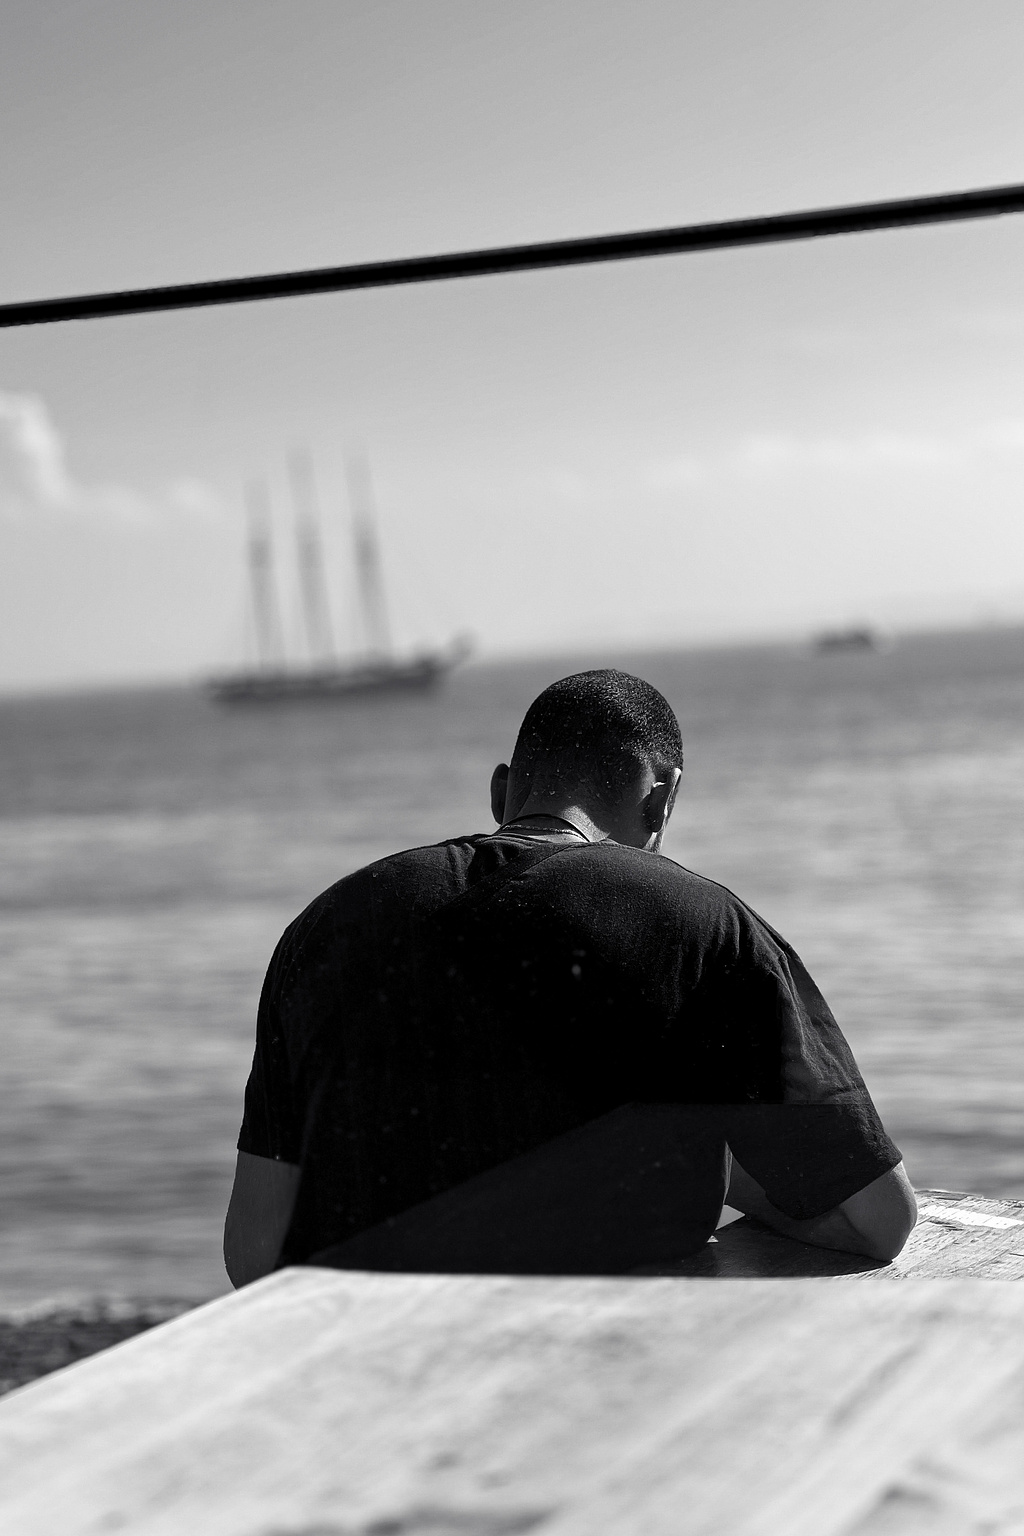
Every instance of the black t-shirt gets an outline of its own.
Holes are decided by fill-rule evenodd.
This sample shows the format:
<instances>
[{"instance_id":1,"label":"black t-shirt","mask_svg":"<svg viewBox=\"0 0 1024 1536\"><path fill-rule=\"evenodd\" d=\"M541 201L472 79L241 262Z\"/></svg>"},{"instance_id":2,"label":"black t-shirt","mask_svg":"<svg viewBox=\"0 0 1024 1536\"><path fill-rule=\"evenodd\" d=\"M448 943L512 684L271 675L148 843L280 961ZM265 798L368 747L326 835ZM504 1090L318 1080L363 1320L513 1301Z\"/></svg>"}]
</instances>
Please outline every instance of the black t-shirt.
<instances>
[{"instance_id":1,"label":"black t-shirt","mask_svg":"<svg viewBox=\"0 0 1024 1536\"><path fill-rule=\"evenodd\" d=\"M725 1195L725 1143L780 1210L797 1219L822 1214L896 1165L901 1154L885 1134L848 1046L825 1002L792 948L733 893L659 855L608 842L554 841L499 831L400 853L358 871L321 894L285 932L270 963L260 1006L239 1149L301 1165L303 1175L281 1262L300 1262L316 1255L349 1267L613 1272L681 1256L706 1241Z\"/></svg>"}]
</instances>

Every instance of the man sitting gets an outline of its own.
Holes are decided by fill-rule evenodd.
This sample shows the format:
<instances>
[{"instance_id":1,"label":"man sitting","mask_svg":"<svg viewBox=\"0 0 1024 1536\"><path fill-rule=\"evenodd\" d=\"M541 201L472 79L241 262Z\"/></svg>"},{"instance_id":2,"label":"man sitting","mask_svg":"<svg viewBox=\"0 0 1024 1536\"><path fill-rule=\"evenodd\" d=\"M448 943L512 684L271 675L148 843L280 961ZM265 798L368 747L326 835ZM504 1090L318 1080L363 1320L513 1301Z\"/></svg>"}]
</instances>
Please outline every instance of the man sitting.
<instances>
[{"instance_id":1,"label":"man sitting","mask_svg":"<svg viewBox=\"0 0 1024 1536\"><path fill-rule=\"evenodd\" d=\"M396 854L346 877L320 896L283 934L264 983L225 1239L227 1273L238 1286L286 1264L309 1262L354 1268L482 1272L614 1274L674 1261L701 1248L715 1228L724 1201L803 1241L889 1260L901 1250L917 1212L897 1149L885 1133L846 1042L816 986L789 945L735 895L658 854L680 782L683 758L678 722L663 696L640 679L607 669L567 677L541 693L525 717L510 765L496 768L490 789L497 831Z\"/></svg>"}]
</instances>

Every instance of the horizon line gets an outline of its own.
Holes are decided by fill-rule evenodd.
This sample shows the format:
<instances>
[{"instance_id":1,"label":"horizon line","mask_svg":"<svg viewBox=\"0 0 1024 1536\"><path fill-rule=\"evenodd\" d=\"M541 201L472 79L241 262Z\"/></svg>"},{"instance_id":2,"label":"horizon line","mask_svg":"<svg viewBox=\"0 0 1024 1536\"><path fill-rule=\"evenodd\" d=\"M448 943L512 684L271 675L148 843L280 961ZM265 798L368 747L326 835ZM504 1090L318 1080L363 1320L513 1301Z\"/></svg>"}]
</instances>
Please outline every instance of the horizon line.
<instances>
[{"instance_id":1,"label":"horizon line","mask_svg":"<svg viewBox=\"0 0 1024 1536\"><path fill-rule=\"evenodd\" d=\"M833 629L842 630L862 627L854 624L826 625L809 622L770 628L694 634L689 636L605 639L583 637L522 648L510 645L475 652L460 668L530 665L540 662L584 657L601 648L622 656L659 656L708 651L780 649L810 652L816 640ZM209 673L190 670L132 677L118 676L38 679L0 682L0 705L34 698L147 691L200 691ZM1024 614L1003 613L983 616L876 622L865 620L864 625L884 641L892 641L897 648L904 641L1024 630Z\"/></svg>"}]
</instances>

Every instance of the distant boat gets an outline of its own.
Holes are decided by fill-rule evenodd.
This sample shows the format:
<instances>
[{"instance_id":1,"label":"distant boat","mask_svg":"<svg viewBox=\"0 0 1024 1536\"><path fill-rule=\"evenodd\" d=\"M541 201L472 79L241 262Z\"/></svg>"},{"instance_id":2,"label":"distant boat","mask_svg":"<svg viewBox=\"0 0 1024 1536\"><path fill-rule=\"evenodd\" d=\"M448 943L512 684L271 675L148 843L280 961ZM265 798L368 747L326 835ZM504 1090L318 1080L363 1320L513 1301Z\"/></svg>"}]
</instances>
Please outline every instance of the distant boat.
<instances>
[{"instance_id":1,"label":"distant boat","mask_svg":"<svg viewBox=\"0 0 1024 1536\"><path fill-rule=\"evenodd\" d=\"M206 687L213 698L223 703L272 703L305 700L330 700L357 695L426 690L436 685L469 653L470 647L465 641L455 641L447 650L418 654L403 660L391 659L317 668L267 670L221 676L210 680Z\"/></svg>"},{"instance_id":2,"label":"distant boat","mask_svg":"<svg viewBox=\"0 0 1024 1536\"><path fill-rule=\"evenodd\" d=\"M823 631L814 637L813 648L817 654L830 654L854 652L876 652L884 649L883 639L878 632L867 626L854 626L849 628Z\"/></svg>"},{"instance_id":3,"label":"distant boat","mask_svg":"<svg viewBox=\"0 0 1024 1536\"><path fill-rule=\"evenodd\" d=\"M360 460L348 463L359 612L364 649L349 662L336 657L324 571L313 470L308 455L296 453L289 458L289 474L296 511L296 537L301 596L310 662L289 664L285 657L275 586L268 496L263 484L250 485L247 497L249 520L249 579L258 659L256 667L208 679L206 690L218 703L255 704L339 700L355 696L426 690L435 686L471 652L466 638L457 638L448 647L399 657L393 650L382 577L368 469Z\"/></svg>"}]
</instances>

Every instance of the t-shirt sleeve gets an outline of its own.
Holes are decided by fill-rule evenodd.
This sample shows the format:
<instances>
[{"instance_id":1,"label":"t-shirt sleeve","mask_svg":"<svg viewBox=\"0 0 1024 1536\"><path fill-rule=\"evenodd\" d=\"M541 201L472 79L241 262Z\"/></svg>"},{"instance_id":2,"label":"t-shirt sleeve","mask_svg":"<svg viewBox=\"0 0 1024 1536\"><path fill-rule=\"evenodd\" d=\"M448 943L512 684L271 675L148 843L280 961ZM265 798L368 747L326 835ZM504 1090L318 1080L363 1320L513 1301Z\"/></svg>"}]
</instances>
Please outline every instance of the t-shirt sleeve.
<instances>
[{"instance_id":1,"label":"t-shirt sleeve","mask_svg":"<svg viewBox=\"0 0 1024 1536\"><path fill-rule=\"evenodd\" d=\"M896 1166L902 1155L884 1129L849 1046L824 998L794 951L768 929L755 935L740 966L757 979L748 992L759 997L759 1021L749 1023L777 1061L773 1090L726 1107L726 1139L741 1165L764 1189L769 1201L790 1218L801 1220L824 1214Z\"/></svg>"},{"instance_id":2,"label":"t-shirt sleeve","mask_svg":"<svg viewBox=\"0 0 1024 1536\"><path fill-rule=\"evenodd\" d=\"M281 994L291 958L290 929L279 943L269 966L262 990L257 1017L256 1039L252 1065L245 1091L243 1119L237 1143L238 1150L258 1156L297 1164L301 1161L302 1129L294 1103L293 1076L281 1013Z\"/></svg>"},{"instance_id":3,"label":"t-shirt sleeve","mask_svg":"<svg viewBox=\"0 0 1024 1536\"><path fill-rule=\"evenodd\" d=\"M860 1102L808 1105L737 1106L727 1117L726 1140L742 1167L761 1185L773 1206L796 1221L825 1214L899 1164L902 1155L884 1130L866 1090Z\"/></svg>"}]
</instances>

